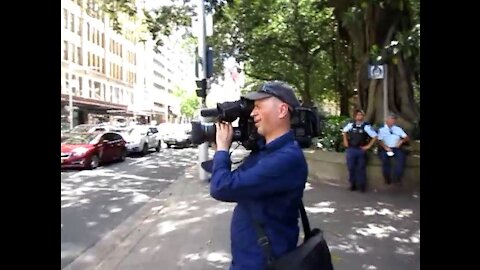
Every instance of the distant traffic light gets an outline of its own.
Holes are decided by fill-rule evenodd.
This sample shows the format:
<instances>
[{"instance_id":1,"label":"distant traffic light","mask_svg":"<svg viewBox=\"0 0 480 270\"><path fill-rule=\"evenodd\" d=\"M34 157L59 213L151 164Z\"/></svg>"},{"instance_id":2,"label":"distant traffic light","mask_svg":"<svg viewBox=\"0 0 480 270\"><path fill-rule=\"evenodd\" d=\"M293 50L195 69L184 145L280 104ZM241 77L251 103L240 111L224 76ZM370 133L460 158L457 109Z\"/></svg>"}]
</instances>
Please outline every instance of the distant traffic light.
<instances>
[{"instance_id":1,"label":"distant traffic light","mask_svg":"<svg viewBox=\"0 0 480 270\"><path fill-rule=\"evenodd\" d=\"M196 83L197 87L196 92L197 96L202 98L206 98L207 94L207 80L205 79L201 79L203 80L196 80Z\"/></svg>"},{"instance_id":2,"label":"distant traffic light","mask_svg":"<svg viewBox=\"0 0 480 270\"><path fill-rule=\"evenodd\" d=\"M206 63L207 75L206 77L209 78L213 77L213 51L212 47L208 47L206 53L207 65Z\"/></svg>"}]
</instances>

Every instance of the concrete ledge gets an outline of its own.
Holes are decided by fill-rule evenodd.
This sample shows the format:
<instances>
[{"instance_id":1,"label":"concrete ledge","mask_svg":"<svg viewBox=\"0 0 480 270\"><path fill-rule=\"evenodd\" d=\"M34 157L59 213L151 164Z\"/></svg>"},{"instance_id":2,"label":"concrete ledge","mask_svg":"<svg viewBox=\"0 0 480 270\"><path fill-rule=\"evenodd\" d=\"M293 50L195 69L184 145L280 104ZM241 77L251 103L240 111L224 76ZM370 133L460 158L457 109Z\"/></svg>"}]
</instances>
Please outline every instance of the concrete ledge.
<instances>
[{"instance_id":1,"label":"concrete ledge","mask_svg":"<svg viewBox=\"0 0 480 270\"><path fill-rule=\"evenodd\" d=\"M309 177L311 181L321 182L325 182L325 181L346 187L349 186L348 177L348 170L346 164L346 153L330 152L319 150L313 150L309 149L304 151L305 156L309 167ZM369 152L367 155L367 183L369 189L385 190L390 188L390 186L385 185L381 168L381 162L376 154ZM409 190L419 190L420 186L420 157L414 154L407 157L403 180L402 189Z\"/></svg>"}]
</instances>

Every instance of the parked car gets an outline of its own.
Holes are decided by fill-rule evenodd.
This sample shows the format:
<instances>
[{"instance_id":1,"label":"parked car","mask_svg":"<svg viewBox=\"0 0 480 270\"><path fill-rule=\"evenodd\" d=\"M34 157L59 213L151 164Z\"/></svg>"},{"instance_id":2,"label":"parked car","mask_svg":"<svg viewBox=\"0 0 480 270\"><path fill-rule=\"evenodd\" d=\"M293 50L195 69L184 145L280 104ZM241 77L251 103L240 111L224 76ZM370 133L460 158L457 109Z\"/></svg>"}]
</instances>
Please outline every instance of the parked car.
<instances>
[{"instance_id":1,"label":"parked car","mask_svg":"<svg viewBox=\"0 0 480 270\"><path fill-rule=\"evenodd\" d=\"M171 129L167 132L166 133L163 140L169 149L172 146L189 147L192 145L191 138L191 125L178 124L176 125L171 127Z\"/></svg>"},{"instance_id":2,"label":"parked car","mask_svg":"<svg viewBox=\"0 0 480 270\"><path fill-rule=\"evenodd\" d=\"M142 155L148 154L149 149L155 149L158 153L161 148L161 138L157 128L155 126L140 125L127 128L125 130L122 134L127 142L126 146L129 153L142 153Z\"/></svg>"},{"instance_id":3,"label":"parked car","mask_svg":"<svg viewBox=\"0 0 480 270\"><path fill-rule=\"evenodd\" d=\"M109 131L114 128L116 127L107 125L90 124L83 124L75 126L72 130L71 128L70 133L84 133L103 132Z\"/></svg>"},{"instance_id":4,"label":"parked car","mask_svg":"<svg viewBox=\"0 0 480 270\"><path fill-rule=\"evenodd\" d=\"M126 142L120 134L112 132L97 132L93 133L72 133L61 145L61 168L78 168L93 169L97 168L100 164L117 160L124 161L127 153Z\"/></svg>"}]
</instances>

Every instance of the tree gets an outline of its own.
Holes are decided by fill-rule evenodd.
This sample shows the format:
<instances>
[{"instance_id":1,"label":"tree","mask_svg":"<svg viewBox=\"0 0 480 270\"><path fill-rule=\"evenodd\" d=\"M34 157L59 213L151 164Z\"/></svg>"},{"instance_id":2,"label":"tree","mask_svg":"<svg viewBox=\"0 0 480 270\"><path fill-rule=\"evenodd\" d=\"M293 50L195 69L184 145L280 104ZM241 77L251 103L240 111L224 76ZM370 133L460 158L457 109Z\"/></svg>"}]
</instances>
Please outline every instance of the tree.
<instances>
[{"instance_id":1,"label":"tree","mask_svg":"<svg viewBox=\"0 0 480 270\"><path fill-rule=\"evenodd\" d=\"M418 106L414 99L414 93L413 82L419 83L420 78L419 67L419 32L420 28L418 11L419 7L419 0L329 0L329 5L334 8L335 18L340 26L339 35L348 45L352 50L351 54L356 67L357 77L357 85L359 96L359 106L366 111L366 120L378 124L383 123L383 94L381 80L368 80L367 65L382 62L388 65L388 109L399 115L399 124L411 132L420 118Z\"/></svg>"},{"instance_id":2,"label":"tree","mask_svg":"<svg viewBox=\"0 0 480 270\"><path fill-rule=\"evenodd\" d=\"M215 15L214 37L210 41L226 56L234 56L237 60L245 63L245 74L254 78L262 80L269 80L278 79L288 82L296 87L305 105L311 105L317 95L328 89L333 89L331 71L327 49L332 42L335 33L334 18L331 8L315 9L315 1L298 0L286 1L258 0L233 1L223 6Z\"/></svg>"},{"instance_id":3,"label":"tree","mask_svg":"<svg viewBox=\"0 0 480 270\"><path fill-rule=\"evenodd\" d=\"M187 93L185 89L182 89L176 86L173 92L174 95L180 98L180 110L181 114L189 118L192 118L200 107L200 103L199 99L194 92Z\"/></svg>"},{"instance_id":4,"label":"tree","mask_svg":"<svg viewBox=\"0 0 480 270\"><path fill-rule=\"evenodd\" d=\"M171 35L173 31L178 29L183 26L191 26L191 18L195 15L194 6L188 0L181 3L172 1L170 5L164 5L147 10L144 4L142 5L138 4L136 0L89 0L87 3L87 9L91 9L90 5L98 5L104 13L108 15L112 22L114 31L123 32L130 25L135 25L134 31L138 41L145 42L148 37L144 34L149 34L156 45L154 50L158 51L157 46L162 46L163 42L162 37ZM186 33L184 38L192 38L191 33ZM131 31L132 29L126 30Z\"/></svg>"}]
</instances>

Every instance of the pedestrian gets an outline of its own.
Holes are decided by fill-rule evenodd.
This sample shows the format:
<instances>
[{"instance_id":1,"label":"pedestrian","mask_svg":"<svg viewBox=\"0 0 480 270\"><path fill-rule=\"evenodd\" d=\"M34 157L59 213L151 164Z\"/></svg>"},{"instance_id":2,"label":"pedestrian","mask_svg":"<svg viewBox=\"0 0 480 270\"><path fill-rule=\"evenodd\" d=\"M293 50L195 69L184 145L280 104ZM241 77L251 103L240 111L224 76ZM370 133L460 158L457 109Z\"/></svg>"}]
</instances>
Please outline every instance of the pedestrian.
<instances>
[{"instance_id":1,"label":"pedestrian","mask_svg":"<svg viewBox=\"0 0 480 270\"><path fill-rule=\"evenodd\" d=\"M382 163L382 171L384 178L386 184L395 183L401 183L401 178L403 175L405 165L406 153L402 150L401 146L409 140L408 136L402 128L396 125L397 116L393 113L389 113L383 127L379 129L379 133L378 137L380 146L378 153ZM391 163L391 159L395 160L395 167L392 172Z\"/></svg>"},{"instance_id":2,"label":"pedestrian","mask_svg":"<svg viewBox=\"0 0 480 270\"><path fill-rule=\"evenodd\" d=\"M345 126L342 131L343 143L346 148L346 161L348 169L350 186L350 190L354 191L358 188L364 193L366 190L366 151L371 148L375 142L378 134L373 130L372 126L364 121L365 112L357 108L354 113L354 119Z\"/></svg>"},{"instance_id":3,"label":"pedestrian","mask_svg":"<svg viewBox=\"0 0 480 270\"><path fill-rule=\"evenodd\" d=\"M285 83L277 81L272 81L263 84L258 91L247 94L244 98L254 101L254 107L251 114L258 132L265 139L258 142L259 149L251 153L237 169L231 171L231 161L228 152L232 141L233 129L231 123L217 123L216 140L217 149L214 157L214 161L210 187L212 197L221 201L237 203L233 215L231 223L231 242L232 262L229 270L264 270L267 264L266 256L263 252L254 222L255 221L263 228L270 244L273 257L276 258L296 248L299 234L298 217L308 172L307 164L303 152L296 141L293 133L290 129L292 113L300 104L291 87Z\"/></svg>"}]
</instances>

